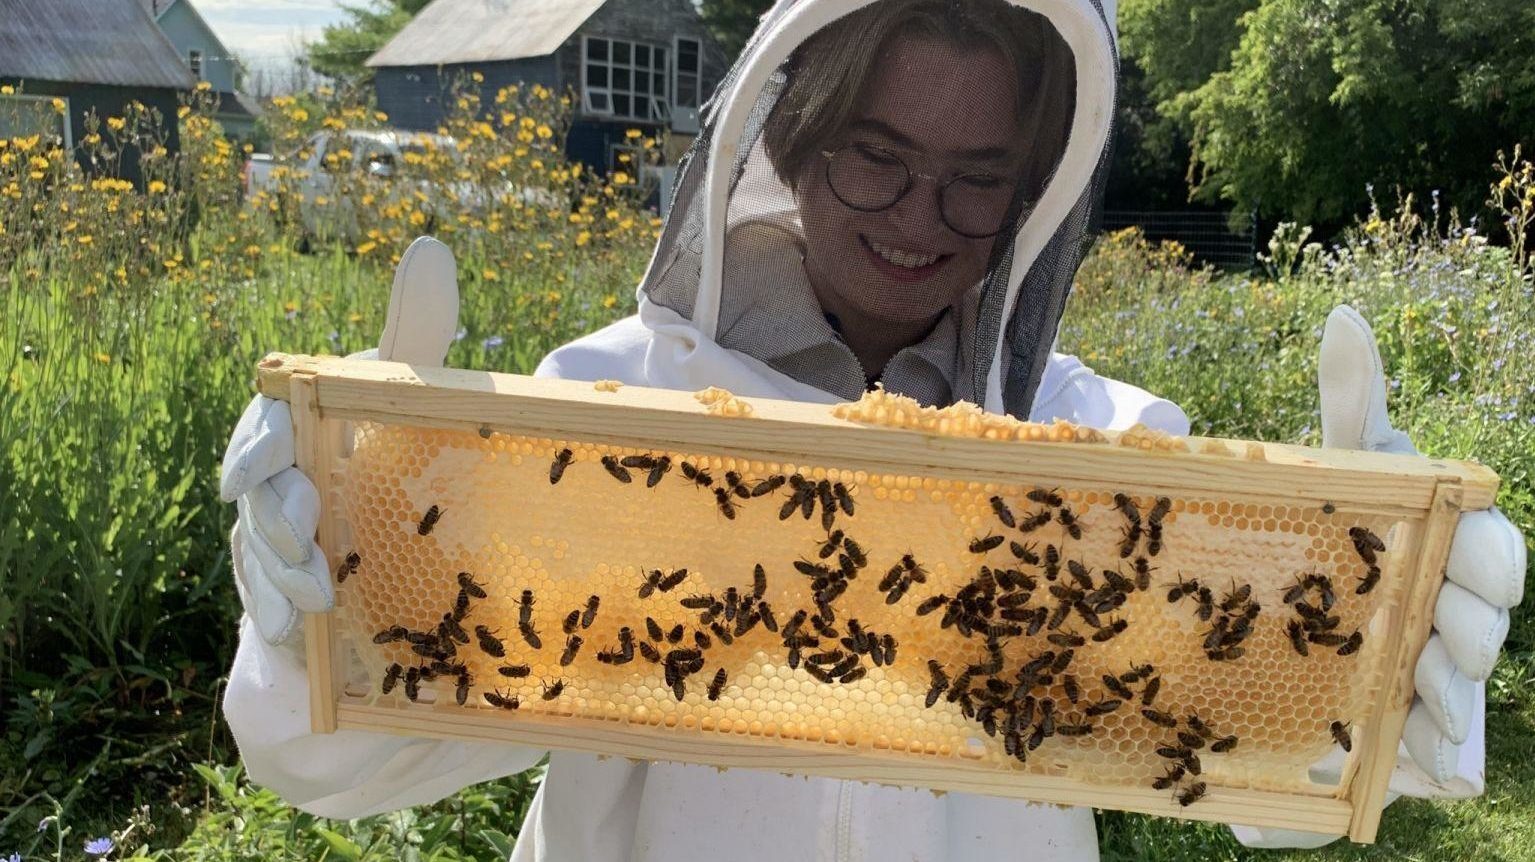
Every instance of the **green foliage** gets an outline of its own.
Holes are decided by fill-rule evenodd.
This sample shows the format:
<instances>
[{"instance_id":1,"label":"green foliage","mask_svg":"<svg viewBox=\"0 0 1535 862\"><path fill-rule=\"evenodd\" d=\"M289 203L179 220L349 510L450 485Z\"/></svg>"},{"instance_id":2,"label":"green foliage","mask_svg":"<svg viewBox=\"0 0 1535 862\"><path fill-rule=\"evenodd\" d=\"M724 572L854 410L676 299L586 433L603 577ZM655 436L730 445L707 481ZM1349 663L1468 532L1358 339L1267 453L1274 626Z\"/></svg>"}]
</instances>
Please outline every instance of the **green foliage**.
<instances>
[{"instance_id":1,"label":"green foliage","mask_svg":"<svg viewBox=\"0 0 1535 862\"><path fill-rule=\"evenodd\" d=\"M325 75L353 85L365 85L372 80L372 71L364 65L369 56L381 48L411 20L431 0L370 0L366 6L342 5L348 20L324 28L320 39L306 46L305 55L312 68Z\"/></svg>"},{"instance_id":2,"label":"green foliage","mask_svg":"<svg viewBox=\"0 0 1535 862\"><path fill-rule=\"evenodd\" d=\"M1138 56L1169 75L1152 86L1164 114L1176 118L1191 140L1199 196L1300 221L1336 224L1360 207L1369 187L1440 190L1446 203L1468 214L1481 209L1485 154L1497 143L1531 140L1530 110L1535 94L1535 66L1523 41L1535 26L1535 8L1525 4L1494 6L1479 0L1367 0L1319 3L1314 0L1266 0L1239 19L1241 37L1228 62L1191 88L1195 67L1162 62L1187 46L1156 26L1139 31Z\"/></svg>"},{"instance_id":3,"label":"green foliage","mask_svg":"<svg viewBox=\"0 0 1535 862\"><path fill-rule=\"evenodd\" d=\"M755 29L761 16L773 5L773 0L700 0L699 12L731 63L740 52Z\"/></svg>"}]
</instances>

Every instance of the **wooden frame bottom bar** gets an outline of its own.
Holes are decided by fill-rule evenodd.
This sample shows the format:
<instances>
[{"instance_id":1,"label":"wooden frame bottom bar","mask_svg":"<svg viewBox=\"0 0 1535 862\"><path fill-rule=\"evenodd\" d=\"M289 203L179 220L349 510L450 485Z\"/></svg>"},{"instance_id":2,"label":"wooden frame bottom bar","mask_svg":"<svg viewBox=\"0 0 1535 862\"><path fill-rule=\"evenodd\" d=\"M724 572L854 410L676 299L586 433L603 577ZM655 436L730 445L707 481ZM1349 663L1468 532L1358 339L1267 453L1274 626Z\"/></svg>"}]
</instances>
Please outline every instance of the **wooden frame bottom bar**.
<instances>
[{"instance_id":1,"label":"wooden frame bottom bar","mask_svg":"<svg viewBox=\"0 0 1535 862\"><path fill-rule=\"evenodd\" d=\"M644 760L692 763L727 768L746 768L904 786L920 785L938 791L967 792L1027 799L1066 806L1104 807L1191 820L1245 824L1342 835L1349 831L1352 808L1348 801L1328 796L1305 797L1289 793L1211 787L1207 796L1194 805L1181 807L1169 791L1129 789L1092 784L1068 778L1001 771L961 770L939 761L924 763L912 757L848 750L840 752L828 744L736 740L717 733L676 727L659 733L654 728L570 716L554 717L530 714L511 717L487 711L485 715L465 715L464 711L373 706L352 698L343 698L336 709L337 727L410 736L514 744Z\"/></svg>"}]
</instances>

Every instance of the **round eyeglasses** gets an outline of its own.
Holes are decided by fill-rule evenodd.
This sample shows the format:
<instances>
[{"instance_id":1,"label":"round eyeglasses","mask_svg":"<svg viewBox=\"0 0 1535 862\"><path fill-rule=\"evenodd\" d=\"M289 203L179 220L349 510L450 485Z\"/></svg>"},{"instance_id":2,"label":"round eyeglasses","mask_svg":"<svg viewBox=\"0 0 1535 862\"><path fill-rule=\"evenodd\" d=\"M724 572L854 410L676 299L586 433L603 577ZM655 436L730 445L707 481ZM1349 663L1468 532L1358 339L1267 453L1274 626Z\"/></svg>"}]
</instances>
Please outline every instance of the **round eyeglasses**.
<instances>
[{"instance_id":1,"label":"round eyeglasses","mask_svg":"<svg viewBox=\"0 0 1535 862\"><path fill-rule=\"evenodd\" d=\"M844 205L861 212L878 212L892 207L911 190L917 177L938 182L940 216L947 227L964 237L976 239L992 237L1001 231L1007 219L1016 189L1015 183L992 174L979 172L961 174L944 181L932 176L913 172L898 154L886 148L868 144L855 143L822 154L827 160L826 179L833 193Z\"/></svg>"}]
</instances>

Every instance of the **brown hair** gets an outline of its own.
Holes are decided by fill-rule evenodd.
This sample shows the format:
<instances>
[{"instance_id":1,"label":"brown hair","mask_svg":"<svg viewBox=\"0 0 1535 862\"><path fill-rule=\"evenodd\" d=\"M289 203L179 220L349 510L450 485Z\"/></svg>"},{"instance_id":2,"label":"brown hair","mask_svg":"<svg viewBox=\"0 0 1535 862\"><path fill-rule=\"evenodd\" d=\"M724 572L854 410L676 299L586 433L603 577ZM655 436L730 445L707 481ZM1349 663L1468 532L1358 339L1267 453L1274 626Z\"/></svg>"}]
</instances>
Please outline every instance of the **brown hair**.
<instances>
[{"instance_id":1,"label":"brown hair","mask_svg":"<svg viewBox=\"0 0 1535 862\"><path fill-rule=\"evenodd\" d=\"M961 47L997 51L1017 73L1018 121L1026 155L1020 169L1020 194L1026 206L1036 201L1063 154L1075 104L1075 65L1069 48L1046 18L1002 0L879 0L824 27L794 51L786 64L787 81L763 128L763 144L777 176L794 191L809 165L826 143L845 129L883 51L897 37L935 38L949 41Z\"/></svg>"}]
</instances>

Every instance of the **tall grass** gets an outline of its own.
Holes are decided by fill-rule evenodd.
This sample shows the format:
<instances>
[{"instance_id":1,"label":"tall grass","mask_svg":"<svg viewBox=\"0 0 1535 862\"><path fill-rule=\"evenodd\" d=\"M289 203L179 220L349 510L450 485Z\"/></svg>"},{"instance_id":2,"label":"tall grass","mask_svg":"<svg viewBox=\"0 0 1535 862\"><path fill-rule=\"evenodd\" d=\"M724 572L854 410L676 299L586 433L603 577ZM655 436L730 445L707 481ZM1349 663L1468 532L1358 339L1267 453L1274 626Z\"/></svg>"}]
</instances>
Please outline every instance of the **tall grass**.
<instances>
[{"instance_id":1,"label":"tall grass","mask_svg":"<svg viewBox=\"0 0 1535 862\"><path fill-rule=\"evenodd\" d=\"M234 420L252 394L252 367L267 350L344 353L370 346L380 330L392 264L410 239L430 227L458 253L463 305L451 365L526 372L554 346L625 314L659 225L636 204L635 175L593 178L559 154L570 106L555 92L505 90L489 105L465 95L443 130L454 139L417 155L393 181L377 179L340 154L326 167L338 190L326 203L349 229L301 254L307 231L297 209L301 172L284 168L270 191L239 201L240 154L212 124L208 93L195 94L180 115L182 153L164 153L149 113L101 119L80 146L104 167L130 146L147 154L140 187L81 172L69 156L42 139L0 140L0 717L0 850L78 859L83 840L115 831L119 849L165 859L366 858L481 858L506 851L537 778L526 776L469 790L436 806L346 825L298 814L230 768L236 756L214 710L238 615L224 545L233 509L216 501L218 463ZM1392 379L1392 416L1426 454L1479 458L1504 476L1500 504L1527 534L1535 534L1529 478L1535 462L1535 372L1520 351L1535 338L1526 236L1535 222L1535 169L1516 156L1499 164L1492 197L1506 224L1474 226L1407 200L1369 213L1344 241L1325 249L1288 227L1272 243L1266 273L1227 277L1193 267L1177 247L1150 245L1133 232L1105 237L1081 271L1061 343L1103 374L1134 382L1183 404L1199 433L1318 444L1315 362L1322 321L1335 302L1353 302L1375 325ZM1489 796L1473 803L1393 805L1383 831L1387 854L1434 858L1487 847L1512 858L1535 858L1535 773L1520 750L1535 724L1535 627L1522 609L1491 686ZM1100 817L1106 858L1201 859L1245 856L1223 830L1124 815ZM279 101L269 113L278 152L303 152L313 132L384 124L373 110L322 94ZM1489 229L1515 241L1488 243Z\"/></svg>"}]
</instances>

